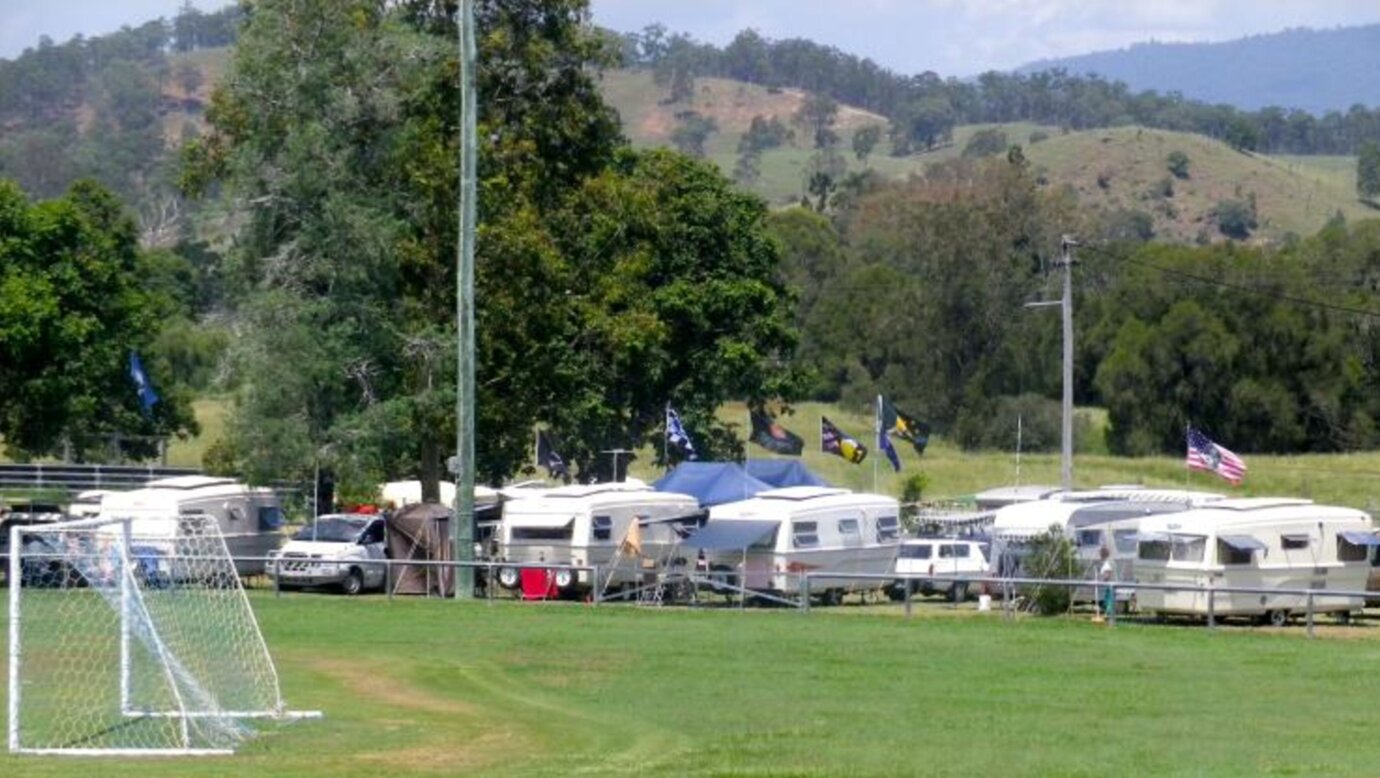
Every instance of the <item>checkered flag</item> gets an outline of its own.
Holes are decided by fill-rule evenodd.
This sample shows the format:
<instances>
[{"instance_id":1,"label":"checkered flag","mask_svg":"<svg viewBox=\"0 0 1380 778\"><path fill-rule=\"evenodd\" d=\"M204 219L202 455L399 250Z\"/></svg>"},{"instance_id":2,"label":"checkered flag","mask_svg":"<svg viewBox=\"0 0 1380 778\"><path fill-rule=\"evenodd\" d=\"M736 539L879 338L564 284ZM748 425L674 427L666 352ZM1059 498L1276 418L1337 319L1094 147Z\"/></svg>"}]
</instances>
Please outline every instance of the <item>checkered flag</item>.
<instances>
[{"instance_id":1,"label":"checkered flag","mask_svg":"<svg viewBox=\"0 0 1380 778\"><path fill-rule=\"evenodd\" d=\"M685 429L677 412L668 404L666 408L666 418L665 431L667 444L682 452L687 459L695 460L697 456L693 443Z\"/></svg>"}]
</instances>

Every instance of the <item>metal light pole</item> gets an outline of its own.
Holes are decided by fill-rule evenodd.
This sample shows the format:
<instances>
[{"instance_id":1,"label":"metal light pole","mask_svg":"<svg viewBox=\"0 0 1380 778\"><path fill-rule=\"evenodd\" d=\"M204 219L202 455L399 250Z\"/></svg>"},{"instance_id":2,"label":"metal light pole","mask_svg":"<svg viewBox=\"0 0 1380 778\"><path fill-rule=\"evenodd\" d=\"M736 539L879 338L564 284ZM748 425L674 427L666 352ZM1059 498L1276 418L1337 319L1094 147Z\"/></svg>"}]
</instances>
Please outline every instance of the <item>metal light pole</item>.
<instances>
[{"instance_id":1,"label":"metal light pole","mask_svg":"<svg viewBox=\"0 0 1380 778\"><path fill-rule=\"evenodd\" d=\"M476 224L476 172L477 154L476 62L474 24L474 0L461 0L459 25L461 116L460 125L459 240L457 264L457 336L458 362L456 428L457 433L455 517L453 534L455 549L454 558L460 562L473 562L475 399L474 251ZM471 599L474 589L474 569L463 565L456 570L455 598Z\"/></svg>"},{"instance_id":2,"label":"metal light pole","mask_svg":"<svg viewBox=\"0 0 1380 778\"><path fill-rule=\"evenodd\" d=\"M1027 303L1025 307L1033 308L1057 305L1061 306L1063 335L1062 352L1061 476L1061 488L1065 491L1071 491L1073 486L1073 345L1072 288L1071 273L1073 262L1071 249L1079 245L1071 236L1065 235L1061 241L1061 258L1057 264L1063 268L1063 287L1061 300L1057 302L1039 302Z\"/></svg>"},{"instance_id":3,"label":"metal light pole","mask_svg":"<svg viewBox=\"0 0 1380 778\"><path fill-rule=\"evenodd\" d=\"M1064 235L1061 242L1061 264L1063 268L1062 320L1063 336L1063 376L1062 417L1061 487L1066 492L1072 490L1073 480L1073 343L1072 293L1071 272L1073 262L1071 248L1078 245L1070 236Z\"/></svg>"}]
</instances>

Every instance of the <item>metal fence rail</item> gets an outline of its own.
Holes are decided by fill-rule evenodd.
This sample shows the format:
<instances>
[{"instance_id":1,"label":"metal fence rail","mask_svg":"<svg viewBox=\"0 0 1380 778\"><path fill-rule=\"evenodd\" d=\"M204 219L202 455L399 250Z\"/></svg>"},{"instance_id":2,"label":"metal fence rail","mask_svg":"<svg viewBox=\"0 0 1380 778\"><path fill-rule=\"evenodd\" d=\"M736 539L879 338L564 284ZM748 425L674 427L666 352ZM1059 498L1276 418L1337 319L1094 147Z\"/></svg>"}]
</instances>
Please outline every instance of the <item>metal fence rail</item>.
<instances>
[{"instance_id":1,"label":"metal fence rail","mask_svg":"<svg viewBox=\"0 0 1380 778\"><path fill-rule=\"evenodd\" d=\"M150 480L170 477L201 474L200 469L169 467L158 465L46 464L0 464L0 490L53 490L72 494L91 489L127 490L142 487Z\"/></svg>"},{"instance_id":2,"label":"metal fence rail","mask_svg":"<svg viewBox=\"0 0 1380 778\"><path fill-rule=\"evenodd\" d=\"M735 597L740 609L750 600L791 607L808 614L815 590L812 582L821 579L853 581L862 589L880 589L897 582L902 584L904 614L913 615L913 583L926 583L937 589L949 588L957 593L956 584L988 586L1002 595L1002 607L1009 618L1013 612L1013 602L1022 587L1051 586L1073 590L1093 587L1110 592L1114 603L1117 591L1146 591L1189 592L1206 596L1206 623L1209 628L1217 626L1216 596L1222 594L1252 594L1303 598L1307 635L1313 638L1318 598L1368 600L1379 593L1359 590L1233 586L1198 586L1128 581L1101 582L1087 579L978 576L906 573L875 574L819 571L769 574L773 577L794 578L797 585L795 595L745 586L736 573L727 574L690 570L656 574L654 581L611 593L601 592L602 574L613 569L596 565L576 565L540 562L526 563L490 560L468 562L401 559L306 560L313 564L343 568L384 568L385 593L393 600L398 568L415 567L456 570L467 568L483 573L484 598L494 600L498 569L538 569L550 572L563 570L587 575L590 592L587 601L590 605L633 600L643 591L656 587L677 587L690 592L704 590ZM280 597L283 583L272 567L283 559L275 556L231 556L237 567L263 567L265 572L242 575L247 588L271 589ZM100 559L103 555L21 551L21 560L43 563L77 559ZM215 560L222 557L163 554L157 560L191 562ZM1109 627L1117 624L1115 606L1106 614Z\"/></svg>"}]
</instances>

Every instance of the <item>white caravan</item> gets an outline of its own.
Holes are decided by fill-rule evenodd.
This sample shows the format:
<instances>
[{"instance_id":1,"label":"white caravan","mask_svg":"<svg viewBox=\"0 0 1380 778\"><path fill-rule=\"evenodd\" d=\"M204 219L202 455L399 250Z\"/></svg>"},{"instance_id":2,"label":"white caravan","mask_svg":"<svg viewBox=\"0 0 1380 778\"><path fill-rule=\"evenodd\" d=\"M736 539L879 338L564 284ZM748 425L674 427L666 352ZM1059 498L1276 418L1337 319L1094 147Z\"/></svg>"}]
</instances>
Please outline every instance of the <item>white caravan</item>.
<instances>
[{"instance_id":1,"label":"white caravan","mask_svg":"<svg viewBox=\"0 0 1380 778\"><path fill-rule=\"evenodd\" d=\"M1208 615L1208 587L1247 587L1265 589L1328 589L1346 591L1365 591L1371 550L1378 543L1371 517L1362 511L1341 507L1317 505L1307 500L1275 498L1226 499L1191 511L1143 519L1138 536L1138 555L1134 568L1136 582L1185 586L1187 590L1170 591L1147 589L1137 591L1140 609L1157 614ZM1306 595L1216 592L1212 597L1215 615L1264 617L1279 626L1308 608ZM1313 611L1346 614L1361 610L1365 597L1315 596Z\"/></svg>"},{"instance_id":2,"label":"white caravan","mask_svg":"<svg viewBox=\"0 0 1380 778\"><path fill-rule=\"evenodd\" d=\"M195 475L152 480L138 490L106 493L101 499L99 517L106 519L134 519L132 530L142 537L166 537L171 542L179 532L178 516L204 513L214 518L241 575L259 574L266 570L263 558L282 544L283 513L277 496L271 489L251 487L232 479ZM154 552L172 553L170 546Z\"/></svg>"},{"instance_id":3,"label":"white caravan","mask_svg":"<svg viewBox=\"0 0 1380 778\"><path fill-rule=\"evenodd\" d=\"M720 523L749 522L762 528L745 548L714 550L707 559L711 569L741 571L744 588L790 594L800 592L801 573L810 572L810 593L822 596L826 602L838 602L847 589L873 590L891 584L891 580L865 580L831 577L827 573L890 575L893 569L900 539L898 500L887 496L824 487L804 486L763 491L750 499L711 507L706 530Z\"/></svg>"},{"instance_id":4,"label":"white caravan","mask_svg":"<svg viewBox=\"0 0 1380 778\"><path fill-rule=\"evenodd\" d=\"M656 491L643 482L610 483L565 486L537 492L535 496L506 501L498 530L497 559L517 563L545 563L600 567L600 581L594 582L589 571L556 570L554 584L565 594L601 587L620 586L643 581L646 573L655 573L664 567L692 565L693 560L674 556L681 539L704 520L705 515L696 498L682 494ZM517 588L521 581L519 568L499 567L498 583L505 588ZM634 521L638 523L637 531L629 531ZM639 553L625 553L637 546Z\"/></svg>"}]
</instances>

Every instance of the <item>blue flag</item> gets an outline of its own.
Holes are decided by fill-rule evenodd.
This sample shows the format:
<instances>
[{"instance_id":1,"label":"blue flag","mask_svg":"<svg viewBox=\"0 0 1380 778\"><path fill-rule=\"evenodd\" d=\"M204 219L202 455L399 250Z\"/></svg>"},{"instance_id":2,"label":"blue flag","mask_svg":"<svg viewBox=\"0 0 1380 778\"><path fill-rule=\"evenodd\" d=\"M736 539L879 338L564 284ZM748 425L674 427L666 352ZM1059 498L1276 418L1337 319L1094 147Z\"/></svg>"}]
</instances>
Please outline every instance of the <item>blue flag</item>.
<instances>
[{"instance_id":1,"label":"blue flag","mask_svg":"<svg viewBox=\"0 0 1380 778\"><path fill-rule=\"evenodd\" d=\"M145 371L137 351L131 351L129 361L129 373L136 386L137 395L142 409L147 414L160 399Z\"/></svg>"},{"instance_id":2,"label":"blue flag","mask_svg":"<svg viewBox=\"0 0 1380 778\"><path fill-rule=\"evenodd\" d=\"M897 453L888 436L891 429L883 424L885 402L881 395L878 395L876 413L876 427L877 445L884 453L896 472L901 471L901 464Z\"/></svg>"}]
</instances>

